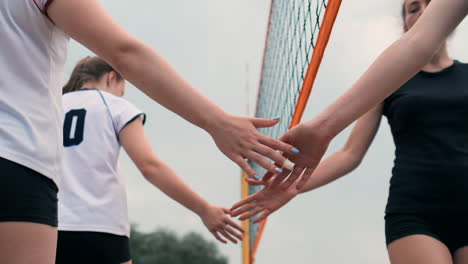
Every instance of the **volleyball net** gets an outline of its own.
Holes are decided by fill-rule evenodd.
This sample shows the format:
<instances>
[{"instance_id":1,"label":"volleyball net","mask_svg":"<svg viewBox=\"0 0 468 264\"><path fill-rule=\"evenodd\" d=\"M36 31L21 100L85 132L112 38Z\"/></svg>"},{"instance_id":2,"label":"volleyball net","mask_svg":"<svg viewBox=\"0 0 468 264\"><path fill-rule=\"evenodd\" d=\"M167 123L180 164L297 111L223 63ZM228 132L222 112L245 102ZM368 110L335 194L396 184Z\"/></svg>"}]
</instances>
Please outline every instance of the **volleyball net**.
<instances>
[{"instance_id":1,"label":"volleyball net","mask_svg":"<svg viewBox=\"0 0 468 264\"><path fill-rule=\"evenodd\" d=\"M261 76L257 101L256 117L266 118L281 117L281 123L271 128L262 128L258 131L277 139L289 129L299 123L309 98L326 47L342 0L271 0L270 13L265 46ZM265 220L258 224L253 224L255 218L243 222L246 233L243 243L243 264L254 264L255 257L266 222ZM245 173L242 177L242 198L258 191L263 187L255 186L249 186L244 180L246 176ZM250 163L260 176L264 174L265 170L256 164Z\"/></svg>"}]
</instances>

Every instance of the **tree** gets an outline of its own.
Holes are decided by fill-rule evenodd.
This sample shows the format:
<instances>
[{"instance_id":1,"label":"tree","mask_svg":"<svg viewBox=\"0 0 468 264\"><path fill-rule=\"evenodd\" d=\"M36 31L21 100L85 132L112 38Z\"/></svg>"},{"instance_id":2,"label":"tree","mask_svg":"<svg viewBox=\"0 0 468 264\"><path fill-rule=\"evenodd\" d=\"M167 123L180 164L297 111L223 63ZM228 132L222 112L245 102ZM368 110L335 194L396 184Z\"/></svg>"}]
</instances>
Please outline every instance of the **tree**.
<instances>
[{"instance_id":1,"label":"tree","mask_svg":"<svg viewBox=\"0 0 468 264\"><path fill-rule=\"evenodd\" d=\"M228 264L227 258L219 253L217 246L212 242L207 241L199 234L192 232L185 235L179 239L173 231L160 229L149 233L140 232L136 227L132 225L130 239L130 244L133 262L135 264L223 264Z\"/></svg>"}]
</instances>

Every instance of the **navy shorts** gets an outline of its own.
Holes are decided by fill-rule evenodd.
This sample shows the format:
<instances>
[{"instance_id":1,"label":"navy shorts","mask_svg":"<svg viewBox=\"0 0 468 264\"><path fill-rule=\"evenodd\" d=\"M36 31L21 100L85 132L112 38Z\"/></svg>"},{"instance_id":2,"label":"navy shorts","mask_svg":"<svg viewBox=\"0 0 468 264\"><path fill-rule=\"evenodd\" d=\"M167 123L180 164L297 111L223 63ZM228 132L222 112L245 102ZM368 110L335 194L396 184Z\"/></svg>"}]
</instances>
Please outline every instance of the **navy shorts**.
<instances>
[{"instance_id":1,"label":"navy shorts","mask_svg":"<svg viewBox=\"0 0 468 264\"><path fill-rule=\"evenodd\" d=\"M388 245L394 241L411 235L426 235L436 239L445 244L452 254L457 250L468 245L468 213L445 213L440 212L436 213L388 213L385 217L385 225L386 243Z\"/></svg>"},{"instance_id":2,"label":"navy shorts","mask_svg":"<svg viewBox=\"0 0 468 264\"><path fill-rule=\"evenodd\" d=\"M0 170L1 174L0 195L0 222L27 222L44 224L57 227L58 221L57 213L58 201L57 197L58 189L52 180L33 170L21 165L0 157Z\"/></svg>"},{"instance_id":3,"label":"navy shorts","mask_svg":"<svg viewBox=\"0 0 468 264\"><path fill-rule=\"evenodd\" d=\"M108 233L75 231L59 231L58 236L56 264L79 264L88 263L111 264L120 264L131 260L129 241L129 238L125 236L121 236Z\"/></svg>"}]
</instances>

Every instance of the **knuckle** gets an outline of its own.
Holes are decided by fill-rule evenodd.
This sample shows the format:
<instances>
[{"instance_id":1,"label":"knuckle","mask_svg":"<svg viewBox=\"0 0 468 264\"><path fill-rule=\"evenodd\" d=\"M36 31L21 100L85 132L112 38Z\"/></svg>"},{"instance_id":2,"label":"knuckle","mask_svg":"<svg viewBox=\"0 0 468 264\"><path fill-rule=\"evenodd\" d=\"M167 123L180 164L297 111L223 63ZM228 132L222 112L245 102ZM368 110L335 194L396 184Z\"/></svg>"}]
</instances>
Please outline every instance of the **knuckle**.
<instances>
[{"instance_id":1,"label":"knuckle","mask_svg":"<svg viewBox=\"0 0 468 264\"><path fill-rule=\"evenodd\" d=\"M280 188L283 192L284 191L288 190L289 186L289 185L290 184L286 183L282 185L281 184Z\"/></svg>"}]
</instances>

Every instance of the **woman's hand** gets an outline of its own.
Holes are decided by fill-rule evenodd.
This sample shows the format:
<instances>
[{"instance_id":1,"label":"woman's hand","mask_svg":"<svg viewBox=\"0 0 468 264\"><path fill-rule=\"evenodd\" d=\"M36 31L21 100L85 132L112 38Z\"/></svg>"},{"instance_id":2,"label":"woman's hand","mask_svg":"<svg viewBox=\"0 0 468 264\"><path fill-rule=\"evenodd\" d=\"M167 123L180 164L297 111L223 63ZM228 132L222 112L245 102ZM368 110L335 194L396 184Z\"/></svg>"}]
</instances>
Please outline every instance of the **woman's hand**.
<instances>
[{"instance_id":1,"label":"woman's hand","mask_svg":"<svg viewBox=\"0 0 468 264\"><path fill-rule=\"evenodd\" d=\"M201 219L206 227L213 235L216 239L223 243L227 243L227 239L233 243L237 245L237 241L241 241L243 237L244 230L230 218L229 213L230 213L229 209L217 206L210 205L204 212L200 214Z\"/></svg>"},{"instance_id":2,"label":"woman's hand","mask_svg":"<svg viewBox=\"0 0 468 264\"><path fill-rule=\"evenodd\" d=\"M265 187L265 188L258 192L245 198L234 205L231 209L231 215L235 217L240 215L240 220L245 220L254 216L262 212L264 213L254 220L254 223L258 223L265 219L272 213L285 205L299 193L296 188L292 186L286 190L283 190L281 186L277 185L269 185Z\"/></svg>"},{"instance_id":3,"label":"woman's hand","mask_svg":"<svg viewBox=\"0 0 468 264\"><path fill-rule=\"evenodd\" d=\"M291 145L282 141L268 137L257 131L257 128L270 127L276 125L280 119L266 119L226 115L216 123L212 124L205 129L210 133L219 149L229 158L239 165L250 177L258 176L257 172L247 163L246 159L251 160L272 173L280 173L283 171L266 158L269 158L277 164L282 164L285 159L284 154L292 157L296 156L299 151ZM282 156L280 152L284 152Z\"/></svg>"},{"instance_id":4,"label":"woman's hand","mask_svg":"<svg viewBox=\"0 0 468 264\"><path fill-rule=\"evenodd\" d=\"M320 128L321 127L312 123L304 123L296 126L285 133L280 139L284 142L298 147L302 152L292 155L288 153L284 153L284 156L294 163L295 165L292 171L285 168L282 168L283 172L276 175L270 171L265 174L261 182L266 185L273 176L275 178L271 184L273 188L280 184L283 190L286 190L301 177L301 178L295 187L300 190L308 180L319 163L326 151L331 140Z\"/></svg>"}]
</instances>

